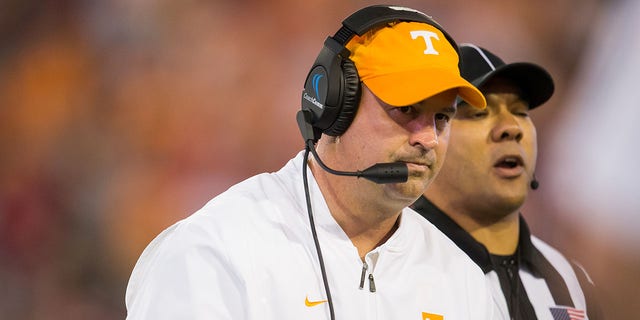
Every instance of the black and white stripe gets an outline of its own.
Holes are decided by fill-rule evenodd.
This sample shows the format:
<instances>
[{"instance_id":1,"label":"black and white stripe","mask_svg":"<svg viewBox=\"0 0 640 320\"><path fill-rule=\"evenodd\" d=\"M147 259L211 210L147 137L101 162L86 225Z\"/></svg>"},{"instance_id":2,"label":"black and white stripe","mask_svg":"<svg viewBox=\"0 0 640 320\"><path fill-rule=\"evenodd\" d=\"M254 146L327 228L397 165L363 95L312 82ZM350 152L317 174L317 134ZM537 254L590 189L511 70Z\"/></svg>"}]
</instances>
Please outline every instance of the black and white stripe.
<instances>
[{"instance_id":1,"label":"black and white stripe","mask_svg":"<svg viewBox=\"0 0 640 320\"><path fill-rule=\"evenodd\" d=\"M585 319L600 320L602 316L593 296L594 284L581 266L568 260L558 251L537 237L531 235L525 220L520 215L520 231L518 248L514 257L518 266L518 279L510 282L508 278L508 273L504 271L502 266L495 264L496 259L488 251L485 246L478 242L442 211L422 196L412 207L416 211L426 218L444 233L476 263L484 272L492 290L493 297L500 310L504 319L512 319L525 320L533 319L546 320L556 320L552 313L552 308L567 308L585 311Z\"/></svg>"}]
</instances>

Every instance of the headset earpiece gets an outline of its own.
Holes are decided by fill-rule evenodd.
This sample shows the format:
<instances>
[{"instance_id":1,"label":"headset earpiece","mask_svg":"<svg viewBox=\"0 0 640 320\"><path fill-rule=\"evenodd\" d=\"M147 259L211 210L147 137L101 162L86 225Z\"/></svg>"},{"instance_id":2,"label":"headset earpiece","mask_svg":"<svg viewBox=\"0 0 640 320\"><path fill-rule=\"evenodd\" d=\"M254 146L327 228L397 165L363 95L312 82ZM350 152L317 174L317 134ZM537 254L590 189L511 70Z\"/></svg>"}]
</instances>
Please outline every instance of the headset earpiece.
<instances>
[{"instance_id":1,"label":"headset earpiece","mask_svg":"<svg viewBox=\"0 0 640 320\"><path fill-rule=\"evenodd\" d=\"M306 110L311 113L311 124L316 128L323 132L332 126L339 115L342 105L345 83L342 67L343 61L349 57L350 53L345 47L329 36L326 41L307 77L302 95L301 105L304 112Z\"/></svg>"},{"instance_id":2,"label":"headset earpiece","mask_svg":"<svg viewBox=\"0 0 640 320\"><path fill-rule=\"evenodd\" d=\"M338 136L343 134L354 120L356 111L360 101L361 93L361 86L356 68L354 62L349 59L342 60L343 92L341 107L333 124L323 132L326 134L332 136Z\"/></svg>"}]
</instances>

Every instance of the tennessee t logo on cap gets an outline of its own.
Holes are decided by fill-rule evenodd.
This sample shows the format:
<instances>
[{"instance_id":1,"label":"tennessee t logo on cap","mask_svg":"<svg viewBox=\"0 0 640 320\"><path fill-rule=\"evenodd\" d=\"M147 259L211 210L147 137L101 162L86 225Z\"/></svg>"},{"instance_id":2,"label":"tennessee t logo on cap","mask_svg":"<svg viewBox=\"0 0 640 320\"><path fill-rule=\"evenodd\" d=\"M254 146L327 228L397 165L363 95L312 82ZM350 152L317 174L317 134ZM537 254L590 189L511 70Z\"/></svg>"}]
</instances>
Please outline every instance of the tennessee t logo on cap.
<instances>
[{"instance_id":1,"label":"tennessee t logo on cap","mask_svg":"<svg viewBox=\"0 0 640 320\"><path fill-rule=\"evenodd\" d=\"M417 22L399 22L379 29L368 32L361 36L356 36L347 43L346 47L351 53L350 58L355 64L360 80L380 99L391 106L404 106L411 105L450 89L458 89L459 96L471 105L483 109L486 105L485 98L477 88L460 76L458 65L459 57L456 49L450 43L439 29L429 24Z\"/></svg>"},{"instance_id":2,"label":"tennessee t logo on cap","mask_svg":"<svg viewBox=\"0 0 640 320\"><path fill-rule=\"evenodd\" d=\"M425 43L427 47L424 51L424 54L439 54L434 48L432 43L431 38L436 38L434 39L439 40L439 38L437 34L433 32L429 31L422 30L418 30L416 31L411 31L410 33L412 37L412 39L417 39L418 37L422 37L425 41Z\"/></svg>"}]
</instances>

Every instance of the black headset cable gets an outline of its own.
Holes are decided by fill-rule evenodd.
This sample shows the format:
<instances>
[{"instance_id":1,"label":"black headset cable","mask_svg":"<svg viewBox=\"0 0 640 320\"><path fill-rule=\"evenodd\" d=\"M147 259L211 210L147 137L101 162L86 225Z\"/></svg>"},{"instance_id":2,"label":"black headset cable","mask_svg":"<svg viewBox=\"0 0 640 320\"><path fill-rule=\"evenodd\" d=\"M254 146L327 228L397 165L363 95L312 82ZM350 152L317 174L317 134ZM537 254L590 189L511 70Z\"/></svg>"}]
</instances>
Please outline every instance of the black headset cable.
<instances>
[{"instance_id":1,"label":"black headset cable","mask_svg":"<svg viewBox=\"0 0 640 320\"><path fill-rule=\"evenodd\" d=\"M331 320L335 320L334 308L329 286L321 249L318 238L314 221L311 202L307 176L308 158L310 150L313 148L313 141L308 141L305 151L302 168L303 181L308 214L310 226L320 266L323 282L325 289Z\"/></svg>"}]
</instances>

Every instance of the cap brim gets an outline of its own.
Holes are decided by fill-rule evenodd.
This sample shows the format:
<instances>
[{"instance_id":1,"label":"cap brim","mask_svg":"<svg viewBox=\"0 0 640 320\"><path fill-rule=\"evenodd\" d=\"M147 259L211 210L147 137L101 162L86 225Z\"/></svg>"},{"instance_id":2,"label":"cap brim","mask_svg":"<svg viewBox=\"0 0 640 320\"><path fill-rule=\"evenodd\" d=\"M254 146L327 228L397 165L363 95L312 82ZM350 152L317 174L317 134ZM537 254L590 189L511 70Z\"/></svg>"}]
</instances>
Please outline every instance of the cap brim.
<instances>
[{"instance_id":1,"label":"cap brim","mask_svg":"<svg viewBox=\"0 0 640 320\"><path fill-rule=\"evenodd\" d=\"M513 63L504 65L489 73L484 76L471 82L477 87L480 87L492 79L498 76L504 78L509 79L522 89L525 96L524 98L529 102L529 108L532 109L537 107L549 100L554 91L554 83L549 73L544 69L534 64L521 62L523 63Z\"/></svg>"},{"instance_id":2,"label":"cap brim","mask_svg":"<svg viewBox=\"0 0 640 320\"><path fill-rule=\"evenodd\" d=\"M412 70L401 72L396 72L367 79L363 81L372 92L380 99L386 103L393 106L406 106L414 104L438 94L451 89L458 89L458 95L469 104L473 106L481 109L486 107L486 100L480 91L473 85L460 76L444 69L434 69L432 68L427 71L423 70ZM429 75L427 78L425 74Z\"/></svg>"}]
</instances>

